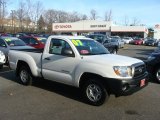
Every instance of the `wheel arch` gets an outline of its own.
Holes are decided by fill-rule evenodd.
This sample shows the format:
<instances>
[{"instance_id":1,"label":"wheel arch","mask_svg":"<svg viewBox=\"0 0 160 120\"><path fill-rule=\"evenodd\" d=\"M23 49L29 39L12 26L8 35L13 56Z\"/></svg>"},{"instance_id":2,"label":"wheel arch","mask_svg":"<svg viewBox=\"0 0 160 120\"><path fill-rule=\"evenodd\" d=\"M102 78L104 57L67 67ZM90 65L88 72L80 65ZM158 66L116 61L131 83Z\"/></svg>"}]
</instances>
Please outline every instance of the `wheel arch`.
<instances>
[{"instance_id":1,"label":"wheel arch","mask_svg":"<svg viewBox=\"0 0 160 120\"><path fill-rule=\"evenodd\" d=\"M105 85L105 88L107 86L107 82L105 82L104 78L100 75L93 73L86 72L82 74L79 81L79 87L81 88L85 83L86 82L91 78L95 79L99 79L97 80L104 85Z\"/></svg>"},{"instance_id":2,"label":"wheel arch","mask_svg":"<svg viewBox=\"0 0 160 120\"><path fill-rule=\"evenodd\" d=\"M25 66L31 71L31 70L28 64L27 63L27 62L20 60L17 62L16 72L16 76L18 76L19 71L21 67L21 66ZM32 73L33 72L31 72L31 73Z\"/></svg>"}]
</instances>

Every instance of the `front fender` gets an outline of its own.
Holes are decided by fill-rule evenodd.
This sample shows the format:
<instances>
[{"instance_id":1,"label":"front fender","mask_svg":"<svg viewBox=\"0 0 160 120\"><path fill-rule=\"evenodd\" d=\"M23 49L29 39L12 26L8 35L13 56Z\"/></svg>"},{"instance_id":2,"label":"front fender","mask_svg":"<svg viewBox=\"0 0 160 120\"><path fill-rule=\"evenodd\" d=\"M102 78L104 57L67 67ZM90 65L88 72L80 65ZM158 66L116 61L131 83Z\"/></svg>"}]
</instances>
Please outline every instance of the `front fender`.
<instances>
[{"instance_id":1,"label":"front fender","mask_svg":"<svg viewBox=\"0 0 160 120\"><path fill-rule=\"evenodd\" d=\"M111 78L112 75L116 73L113 72L113 70L111 66L104 66L97 64L90 63L86 62L87 63L80 64L78 65L76 70L75 71L74 85L77 87L79 87L79 83L81 79L81 76L85 73L90 73L98 75L104 77Z\"/></svg>"}]
</instances>

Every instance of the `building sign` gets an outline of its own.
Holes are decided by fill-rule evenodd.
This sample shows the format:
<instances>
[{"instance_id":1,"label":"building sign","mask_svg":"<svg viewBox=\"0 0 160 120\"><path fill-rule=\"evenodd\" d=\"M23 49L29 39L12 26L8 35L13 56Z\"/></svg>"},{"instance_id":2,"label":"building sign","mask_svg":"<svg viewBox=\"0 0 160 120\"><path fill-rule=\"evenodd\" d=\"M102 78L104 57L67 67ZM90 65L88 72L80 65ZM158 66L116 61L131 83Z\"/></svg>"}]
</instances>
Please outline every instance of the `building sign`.
<instances>
[{"instance_id":1,"label":"building sign","mask_svg":"<svg viewBox=\"0 0 160 120\"><path fill-rule=\"evenodd\" d=\"M105 25L90 25L91 28L105 28L107 26Z\"/></svg>"},{"instance_id":2,"label":"building sign","mask_svg":"<svg viewBox=\"0 0 160 120\"><path fill-rule=\"evenodd\" d=\"M81 22L66 23L53 23L52 28L53 32L74 32L81 31L79 32L83 31L81 32L86 31L88 32L93 31L98 31L96 32L101 31L106 31L104 32L110 31L111 22L108 22L104 21L106 22L92 21L79 21Z\"/></svg>"},{"instance_id":3,"label":"building sign","mask_svg":"<svg viewBox=\"0 0 160 120\"><path fill-rule=\"evenodd\" d=\"M72 25L55 25L54 28L57 29L61 29L68 28L72 28Z\"/></svg>"}]
</instances>

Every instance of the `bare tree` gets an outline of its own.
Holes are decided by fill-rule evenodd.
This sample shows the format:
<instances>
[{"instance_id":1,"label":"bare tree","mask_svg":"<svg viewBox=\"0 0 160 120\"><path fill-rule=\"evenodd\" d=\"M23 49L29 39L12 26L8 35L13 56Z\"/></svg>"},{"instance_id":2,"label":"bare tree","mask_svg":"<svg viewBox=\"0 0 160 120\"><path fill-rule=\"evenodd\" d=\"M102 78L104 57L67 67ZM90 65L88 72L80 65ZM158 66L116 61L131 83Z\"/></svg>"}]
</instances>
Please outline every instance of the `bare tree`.
<instances>
[{"instance_id":1,"label":"bare tree","mask_svg":"<svg viewBox=\"0 0 160 120\"><path fill-rule=\"evenodd\" d=\"M44 13L43 6L42 2L38 1L32 2L34 1L28 0L26 0L26 14L28 19L29 17L28 21L29 20L33 21L31 22L34 23L34 26L37 26L37 22L41 15Z\"/></svg>"},{"instance_id":2,"label":"bare tree","mask_svg":"<svg viewBox=\"0 0 160 120\"><path fill-rule=\"evenodd\" d=\"M26 15L26 11L25 2L21 1L19 3L19 7L17 11L16 10L16 15L19 21L20 32L21 31L23 31L24 30L23 21L25 19Z\"/></svg>"},{"instance_id":3,"label":"bare tree","mask_svg":"<svg viewBox=\"0 0 160 120\"><path fill-rule=\"evenodd\" d=\"M83 20L87 20L88 19L87 15L83 14L85 15L82 15L81 19Z\"/></svg>"},{"instance_id":4,"label":"bare tree","mask_svg":"<svg viewBox=\"0 0 160 120\"><path fill-rule=\"evenodd\" d=\"M135 26L140 24L140 20L138 20L135 16L132 21L132 22L131 26Z\"/></svg>"},{"instance_id":5,"label":"bare tree","mask_svg":"<svg viewBox=\"0 0 160 120\"><path fill-rule=\"evenodd\" d=\"M124 25L127 26L129 25L129 20L128 16L125 16L124 19Z\"/></svg>"},{"instance_id":6,"label":"bare tree","mask_svg":"<svg viewBox=\"0 0 160 120\"><path fill-rule=\"evenodd\" d=\"M96 20L98 18L96 10L92 9L90 12L91 16L90 19L92 20Z\"/></svg>"},{"instance_id":7,"label":"bare tree","mask_svg":"<svg viewBox=\"0 0 160 120\"><path fill-rule=\"evenodd\" d=\"M57 11L53 9L50 9L46 11L45 12L43 16L44 16L44 20L47 26L48 33L49 32L53 31L52 30L52 23L58 22L58 12Z\"/></svg>"},{"instance_id":8,"label":"bare tree","mask_svg":"<svg viewBox=\"0 0 160 120\"><path fill-rule=\"evenodd\" d=\"M36 1L34 5L35 13L35 21L33 21L37 24L38 19L39 19L43 12L43 6L42 2L38 1Z\"/></svg>"},{"instance_id":9,"label":"bare tree","mask_svg":"<svg viewBox=\"0 0 160 120\"><path fill-rule=\"evenodd\" d=\"M110 11L106 11L105 14L105 21L111 21L113 16L112 15L112 10L108 10Z\"/></svg>"},{"instance_id":10,"label":"bare tree","mask_svg":"<svg viewBox=\"0 0 160 120\"><path fill-rule=\"evenodd\" d=\"M82 20L81 19L80 15L81 16L79 13L75 12L71 13L72 14L68 13L67 12L68 16L68 22L74 22Z\"/></svg>"},{"instance_id":11,"label":"bare tree","mask_svg":"<svg viewBox=\"0 0 160 120\"><path fill-rule=\"evenodd\" d=\"M4 30L4 19L6 15L6 11L7 13L6 9L7 3L9 1L5 0L0 0L0 28L3 32Z\"/></svg>"}]
</instances>

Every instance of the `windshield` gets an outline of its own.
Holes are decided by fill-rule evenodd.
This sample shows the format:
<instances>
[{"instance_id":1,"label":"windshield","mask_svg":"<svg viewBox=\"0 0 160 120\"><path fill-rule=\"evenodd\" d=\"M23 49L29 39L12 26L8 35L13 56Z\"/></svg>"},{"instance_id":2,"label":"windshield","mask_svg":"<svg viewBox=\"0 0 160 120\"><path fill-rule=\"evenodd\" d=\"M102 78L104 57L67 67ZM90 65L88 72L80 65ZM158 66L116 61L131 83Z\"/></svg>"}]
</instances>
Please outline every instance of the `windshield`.
<instances>
[{"instance_id":1,"label":"windshield","mask_svg":"<svg viewBox=\"0 0 160 120\"><path fill-rule=\"evenodd\" d=\"M154 42L156 40L146 40L149 42Z\"/></svg>"},{"instance_id":2,"label":"windshield","mask_svg":"<svg viewBox=\"0 0 160 120\"><path fill-rule=\"evenodd\" d=\"M22 41L18 39L13 39L15 40L6 41L9 46L25 46L26 44Z\"/></svg>"},{"instance_id":3,"label":"windshield","mask_svg":"<svg viewBox=\"0 0 160 120\"><path fill-rule=\"evenodd\" d=\"M111 42L119 42L115 39L111 39Z\"/></svg>"},{"instance_id":4,"label":"windshield","mask_svg":"<svg viewBox=\"0 0 160 120\"><path fill-rule=\"evenodd\" d=\"M131 38L126 38L128 37L124 38L123 39L129 40Z\"/></svg>"},{"instance_id":5,"label":"windshield","mask_svg":"<svg viewBox=\"0 0 160 120\"><path fill-rule=\"evenodd\" d=\"M93 40L79 39L74 39L76 40L71 40L73 44L74 44L78 51L80 55L94 55L105 54L109 54L109 51L103 46L99 43Z\"/></svg>"},{"instance_id":6,"label":"windshield","mask_svg":"<svg viewBox=\"0 0 160 120\"><path fill-rule=\"evenodd\" d=\"M44 38L39 37L39 38L36 39L40 41L43 43L44 44L45 44L47 40L48 39Z\"/></svg>"}]
</instances>

